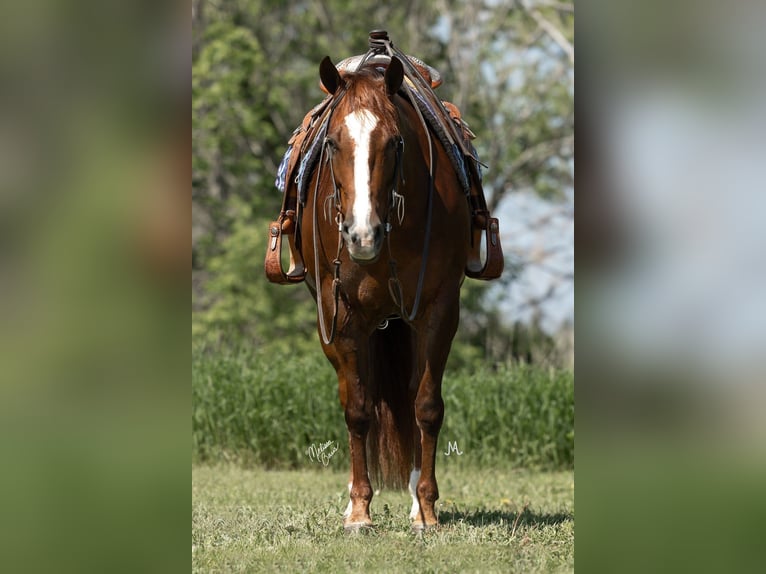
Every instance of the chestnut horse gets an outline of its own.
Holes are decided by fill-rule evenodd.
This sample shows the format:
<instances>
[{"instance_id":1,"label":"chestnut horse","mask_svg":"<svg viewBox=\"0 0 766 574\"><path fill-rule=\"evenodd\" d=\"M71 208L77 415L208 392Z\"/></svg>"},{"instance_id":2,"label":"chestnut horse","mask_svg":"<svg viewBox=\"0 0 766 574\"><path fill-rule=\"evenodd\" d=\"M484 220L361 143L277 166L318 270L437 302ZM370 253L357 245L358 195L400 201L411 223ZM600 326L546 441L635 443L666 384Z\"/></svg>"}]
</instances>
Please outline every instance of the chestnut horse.
<instances>
[{"instance_id":1,"label":"chestnut horse","mask_svg":"<svg viewBox=\"0 0 766 574\"><path fill-rule=\"evenodd\" d=\"M307 282L317 302L319 331L323 350L338 374L340 399L348 428L351 460L350 499L343 524L349 531L372 525L369 506L373 495L370 477L387 486L408 487L414 501L410 515L416 530L438 524L434 505L439 496L435 472L437 442L445 408L441 394L442 376L459 320L459 294L468 255L470 226L469 205L456 173L438 139L430 137L415 107L399 91L404 90L402 62L394 56L384 71L373 66L342 75L327 57L320 66L320 78L333 99L319 163L311 178L300 221Z\"/></svg>"}]
</instances>

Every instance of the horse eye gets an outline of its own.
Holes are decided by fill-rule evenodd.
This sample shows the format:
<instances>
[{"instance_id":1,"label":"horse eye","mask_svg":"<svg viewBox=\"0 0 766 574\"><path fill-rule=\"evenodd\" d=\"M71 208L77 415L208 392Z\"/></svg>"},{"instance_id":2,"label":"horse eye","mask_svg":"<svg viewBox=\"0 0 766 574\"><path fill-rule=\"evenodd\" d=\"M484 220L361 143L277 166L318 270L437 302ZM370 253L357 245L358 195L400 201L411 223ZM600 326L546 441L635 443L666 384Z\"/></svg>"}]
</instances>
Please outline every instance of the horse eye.
<instances>
[{"instance_id":1,"label":"horse eye","mask_svg":"<svg viewBox=\"0 0 766 574\"><path fill-rule=\"evenodd\" d=\"M328 136L325 141L329 147L332 151L336 151L339 149L337 140L333 138Z\"/></svg>"},{"instance_id":2,"label":"horse eye","mask_svg":"<svg viewBox=\"0 0 766 574\"><path fill-rule=\"evenodd\" d=\"M388 149L396 151L400 150L403 145L403 140L399 137L392 137L387 143Z\"/></svg>"}]
</instances>

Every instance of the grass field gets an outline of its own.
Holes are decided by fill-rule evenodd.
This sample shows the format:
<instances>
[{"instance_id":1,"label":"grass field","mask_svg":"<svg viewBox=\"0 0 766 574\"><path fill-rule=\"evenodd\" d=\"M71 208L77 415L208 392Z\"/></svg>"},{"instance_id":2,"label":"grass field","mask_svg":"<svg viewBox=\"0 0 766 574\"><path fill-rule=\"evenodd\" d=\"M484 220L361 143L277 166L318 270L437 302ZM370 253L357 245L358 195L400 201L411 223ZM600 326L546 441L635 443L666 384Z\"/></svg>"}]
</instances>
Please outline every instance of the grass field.
<instances>
[{"instance_id":1,"label":"grass field","mask_svg":"<svg viewBox=\"0 0 766 574\"><path fill-rule=\"evenodd\" d=\"M234 465L194 465L192 471L192 566L194 572L414 572L572 572L574 560L574 471L542 472L503 470L479 471L441 461L437 470L440 489L440 527L421 536L411 533L408 516L411 498L405 492L383 491L374 497L371 509L375 530L357 535L343 533L341 515L347 503L347 473L318 466L315 470L277 471L244 468Z\"/></svg>"}]
</instances>

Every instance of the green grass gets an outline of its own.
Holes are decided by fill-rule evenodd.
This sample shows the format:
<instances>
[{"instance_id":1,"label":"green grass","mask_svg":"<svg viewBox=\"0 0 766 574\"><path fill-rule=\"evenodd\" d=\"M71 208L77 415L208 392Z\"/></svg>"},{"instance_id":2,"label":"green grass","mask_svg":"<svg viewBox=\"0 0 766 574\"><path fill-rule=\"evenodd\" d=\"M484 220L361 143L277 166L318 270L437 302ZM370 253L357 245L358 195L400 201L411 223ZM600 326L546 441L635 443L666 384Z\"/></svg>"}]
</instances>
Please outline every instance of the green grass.
<instances>
[{"instance_id":1,"label":"green grass","mask_svg":"<svg viewBox=\"0 0 766 574\"><path fill-rule=\"evenodd\" d=\"M194 465L192 471L192 566L194 572L415 572L572 572L574 559L574 480L572 471L544 472L501 470L481 471L443 463L437 474L440 490L440 527L419 536L410 531L408 515L411 500L406 492L384 491L374 497L371 508L375 529L365 534L350 535L343 532L341 515L347 503L347 473L318 467L304 471L274 471L221 464L213 466Z\"/></svg>"},{"instance_id":2,"label":"green grass","mask_svg":"<svg viewBox=\"0 0 766 574\"><path fill-rule=\"evenodd\" d=\"M275 469L312 468L305 451L312 444L333 441L339 445L339 451L330 462L331 469L346 470L349 464L346 428L337 393L337 380L333 369L319 352L286 356L263 350L249 350L206 352L195 348L192 358L193 374L192 451L195 462L217 462L235 460L241 463ZM519 366L494 370L479 368L473 371L446 372L443 385L445 416L439 447L445 451L449 442L455 442L464 454L458 461L468 466L509 466L548 469L572 469L574 462L574 384L572 371Z\"/></svg>"}]
</instances>

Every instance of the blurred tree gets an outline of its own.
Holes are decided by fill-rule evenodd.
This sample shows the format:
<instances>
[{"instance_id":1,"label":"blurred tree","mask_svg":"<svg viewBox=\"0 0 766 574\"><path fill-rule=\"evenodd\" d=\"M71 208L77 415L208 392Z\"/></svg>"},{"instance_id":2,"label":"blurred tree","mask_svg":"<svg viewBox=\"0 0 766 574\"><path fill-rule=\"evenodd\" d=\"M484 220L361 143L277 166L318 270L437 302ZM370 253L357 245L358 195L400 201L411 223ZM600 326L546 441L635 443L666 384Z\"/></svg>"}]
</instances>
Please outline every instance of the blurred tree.
<instances>
[{"instance_id":1,"label":"blurred tree","mask_svg":"<svg viewBox=\"0 0 766 574\"><path fill-rule=\"evenodd\" d=\"M571 237L574 136L574 7L572 2L541 0L518 0L506 2L486 2L482 0L435 0L439 14L432 31L442 42L442 51L436 63L446 77L441 96L457 104L477 137L475 143L481 160L490 167L484 173L484 186L490 208L496 215L501 211L501 228L506 255L506 272L498 285L480 291L484 295L474 304L463 298L464 317L456 344L483 345L484 360L519 360L525 354L518 351L522 338L540 351L530 353L533 361L555 356L558 362L569 365L573 358L552 352L541 326L541 311L562 293L573 289L573 262L563 251L574 249ZM539 236L528 251L506 233L509 228L507 205L512 193L533 193L551 204L523 225L527 234L545 228L547 233ZM512 282L523 273L544 270L548 282L539 298L527 294L522 306L531 309L533 319L528 326L533 336L522 333L515 317L503 317L499 310L509 308L502 302L510 297ZM571 239L556 241L556 249L538 249L539 244L550 242L557 235ZM566 335L555 340L567 341Z\"/></svg>"},{"instance_id":2,"label":"blurred tree","mask_svg":"<svg viewBox=\"0 0 766 574\"><path fill-rule=\"evenodd\" d=\"M277 340L288 333L309 333L313 313L306 297L293 290L267 287L262 268L267 221L279 210L280 197L272 184L285 138L278 121L292 107L287 86L273 80L277 73L269 64L270 58L254 30L242 25L241 3L223 2L214 13L208 4L206 13L197 13L194 21L205 28L195 30L195 55L193 63L193 128L192 151L193 237L193 338L210 342L246 340L255 344ZM289 308L295 312L275 316L274 309Z\"/></svg>"},{"instance_id":3,"label":"blurred tree","mask_svg":"<svg viewBox=\"0 0 766 574\"><path fill-rule=\"evenodd\" d=\"M462 110L477 135L476 145L483 162L489 165L484 182L485 190L491 195L490 206L493 212L510 192L530 189L550 200L563 200L565 188L573 186L574 120L574 52L571 44L574 32L573 4L564 2L536 1L486 2L482 0L435 0L440 14L436 29L444 42L445 92Z\"/></svg>"}]
</instances>

